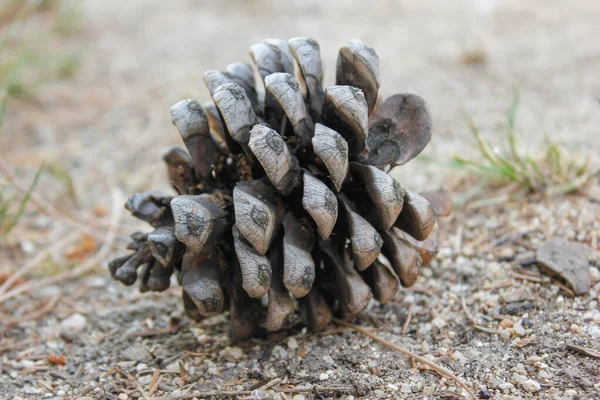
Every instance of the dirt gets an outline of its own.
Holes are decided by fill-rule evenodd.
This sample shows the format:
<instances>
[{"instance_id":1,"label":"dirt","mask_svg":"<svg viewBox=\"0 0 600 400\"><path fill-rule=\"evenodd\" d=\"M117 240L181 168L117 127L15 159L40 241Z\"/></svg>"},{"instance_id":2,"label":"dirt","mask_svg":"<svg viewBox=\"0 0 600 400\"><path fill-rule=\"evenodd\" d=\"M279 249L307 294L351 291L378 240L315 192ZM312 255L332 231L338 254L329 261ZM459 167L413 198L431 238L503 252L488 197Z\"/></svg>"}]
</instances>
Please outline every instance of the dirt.
<instances>
[{"instance_id":1,"label":"dirt","mask_svg":"<svg viewBox=\"0 0 600 400\"><path fill-rule=\"evenodd\" d=\"M68 169L78 194L76 202L56 177L45 173L35 193L71 216L83 213L96 222L87 226L103 239L110 214L111 208L111 187L128 194L150 188L169 190L159 158L163 149L179 140L167 114L170 106L185 96L208 100L201 74L239 60L249 61L249 46L267 37L311 36L321 43L327 82L332 82L337 48L354 37L374 46L380 57L382 96L405 90L418 91L428 102L434 117L434 138L425 153L429 161L416 161L393 173L404 186L420 189L446 186L459 202L454 215L441 221L441 251L412 289L402 290L391 304L372 303L356 322L384 338L450 369L485 399L487 392L496 399L547 398L600 398L600 359L568 348L568 343L600 351L600 279L598 250L599 204L585 195L512 198L506 189L480 187L446 166L451 154L477 155L463 113L471 115L488 138L496 137L516 87L522 93L517 124L523 146L539 147L546 133L564 142L574 152L598 149L600 44L591 39L600 35L600 10L593 1L563 2L399 2L319 1L279 2L262 0L213 2L118 1L84 2L85 29L75 37L52 39L57 49L77 42L86 48L82 68L73 80L47 82L29 99L9 103L0 138L2 162L28 183L42 159ZM301 324L275 334L263 334L240 344L229 343L227 314L192 324L183 315L177 286L161 294L142 294L111 281L106 268L107 255L98 268L80 278L43 287L0 304L0 398L141 398L189 396L223 398L227 392L251 390L233 398L409 398L461 398L458 385L360 334L335 326L317 334L306 333ZM31 208L0 251L2 271L14 271L44 249L82 227L65 218ZM592 287L587 295L574 297L566 285L543 274L530 259L544 240L557 236L587 245ZM77 267L78 262L65 256L77 240L55 247L30 281ZM129 231L141 225L125 214L110 256L121 253ZM49 363L48 355L66 355L65 366ZM93 257L93 251L84 246L83 257Z\"/></svg>"}]
</instances>

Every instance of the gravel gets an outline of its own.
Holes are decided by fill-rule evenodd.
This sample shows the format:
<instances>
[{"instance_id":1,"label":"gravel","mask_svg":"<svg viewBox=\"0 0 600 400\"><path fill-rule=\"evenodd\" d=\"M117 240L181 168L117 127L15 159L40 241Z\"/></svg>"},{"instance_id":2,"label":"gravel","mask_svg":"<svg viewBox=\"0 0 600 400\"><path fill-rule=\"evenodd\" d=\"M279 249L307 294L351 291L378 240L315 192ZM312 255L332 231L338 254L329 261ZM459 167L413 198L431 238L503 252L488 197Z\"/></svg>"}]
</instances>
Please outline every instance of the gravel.
<instances>
[{"instance_id":1,"label":"gravel","mask_svg":"<svg viewBox=\"0 0 600 400\"><path fill-rule=\"evenodd\" d=\"M78 196L80 210L111 209L107 181L128 193L153 187L167 189L159 161L162 148L175 143L167 108L182 96L194 95L206 101L201 72L247 57L247 47L262 37L313 34L321 42L324 54L332 55L344 41L358 36L380 51L382 92L387 95L395 88L420 91L429 102L437 128L426 158L442 162L418 162L395 173L401 183L417 189L446 184L458 202L454 215L440 221L441 252L412 288L401 290L390 304L372 303L355 323L371 327L382 337L453 371L481 396L506 400L528 398L560 399L600 398L600 359L570 350L568 343L600 352L600 278L598 246L600 208L598 202L583 196L506 198L507 188L481 187L472 179L458 180L444 164L450 152L473 153L461 108L473 115L483 132L495 132L517 81L523 95L518 124L525 141L546 132L568 139L570 145L598 146L600 119L594 94L600 91L597 80L583 69L597 70L600 65L592 47L576 33L588 28L587 38L599 35L595 2L583 1L580 9L526 3L499 5L490 13L463 2L387 4L290 2L233 2L238 12L224 13L218 5L199 6L190 1L175 8L163 1L131 2L109 1L84 3L90 17L81 38L93 38L76 82L54 82L40 88L33 102L11 103L3 118L7 134L0 137L5 162L24 174L49 154L69 167ZM105 268L82 278L47 287L5 302L0 311L0 398L135 399L147 397L196 394L204 398L224 398L214 391L254 391L255 395L296 399L453 398L462 390L453 382L438 375L358 333L332 325L323 333L308 334L300 324L273 335L263 330L253 340L233 344L229 340L227 314L192 323L183 316L177 284L163 294L141 293L111 281ZM578 243L589 261L590 292L577 298L538 268L534 256L542 244L554 236ZM0 252L0 258L18 266L74 229L65 221L28 213ZM483 39L487 54L486 65L468 67L458 62L464 37ZM79 210L52 177L40 180L37 192L68 211ZM36 272L41 277L72 266L58 248ZM60 302L39 317L31 317L60 292ZM48 354L65 355L65 366L49 363ZM414 35L425 24L436 27L426 35ZM121 232L131 231L133 219L124 219ZM533 40L548 38L542 48ZM335 56L325 60L335 66ZM116 243L122 247L123 233Z\"/></svg>"}]
</instances>

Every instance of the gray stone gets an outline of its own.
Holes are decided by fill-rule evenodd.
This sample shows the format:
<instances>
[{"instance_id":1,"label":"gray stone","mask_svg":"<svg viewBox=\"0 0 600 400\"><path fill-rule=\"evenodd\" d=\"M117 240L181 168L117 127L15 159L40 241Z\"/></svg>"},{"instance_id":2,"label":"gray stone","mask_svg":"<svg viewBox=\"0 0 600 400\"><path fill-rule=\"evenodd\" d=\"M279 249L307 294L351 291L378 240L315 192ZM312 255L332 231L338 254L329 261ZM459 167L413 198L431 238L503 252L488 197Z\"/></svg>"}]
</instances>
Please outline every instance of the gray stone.
<instances>
[{"instance_id":1,"label":"gray stone","mask_svg":"<svg viewBox=\"0 0 600 400\"><path fill-rule=\"evenodd\" d=\"M586 294L589 290L591 282L588 266L588 259L583 245L560 238L556 237L544 242L537 252L537 260L541 269L549 275L559 277L563 279L573 288L575 293L579 295Z\"/></svg>"}]
</instances>

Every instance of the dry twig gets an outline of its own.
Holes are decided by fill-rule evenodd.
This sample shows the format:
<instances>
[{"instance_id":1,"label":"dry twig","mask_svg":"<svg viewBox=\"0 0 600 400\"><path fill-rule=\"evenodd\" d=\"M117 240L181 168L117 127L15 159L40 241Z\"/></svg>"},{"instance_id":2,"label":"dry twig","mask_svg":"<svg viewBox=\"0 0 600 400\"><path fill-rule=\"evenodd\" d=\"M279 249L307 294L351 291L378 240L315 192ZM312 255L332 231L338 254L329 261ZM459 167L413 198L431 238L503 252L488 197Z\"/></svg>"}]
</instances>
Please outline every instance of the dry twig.
<instances>
[{"instance_id":1,"label":"dry twig","mask_svg":"<svg viewBox=\"0 0 600 400\"><path fill-rule=\"evenodd\" d=\"M94 227L104 230L111 226L110 222L99 221L82 212L77 212L77 215L73 216L57 208L52 204L40 196L36 195L35 193L31 193L30 198L31 203L35 205L40 211L48 215L57 219L65 219L72 225L77 226L78 229L87 233L95 237L101 238L100 234ZM16 189L22 193L27 193L27 186L20 182L20 180L13 171L10 170L7 166L0 162L0 171L3 173Z\"/></svg>"},{"instance_id":2,"label":"dry twig","mask_svg":"<svg viewBox=\"0 0 600 400\"><path fill-rule=\"evenodd\" d=\"M443 376L445 376L453 380L467 392L472 399L478 399L475 395L465 383L450 371L430 361L403 348L380 337L370 332L363 328L345 321L333 317L334 322L352 329L362 334L367 336L376 341L405 355L410 358L412 358L428 366Z\"/></svg>"},{"instance_id":3,"label":"dry twig","mask_svg":"<svg viewBox=\"0 0 600 400\"><path fill-rule=\"evenodd\" d=\"M414 303L412 303L409 309L408 315L406 320L403 326L401 333L405 335L408 330L408 328L412 318L415 306Z\"/></svg>"}]
</instances>

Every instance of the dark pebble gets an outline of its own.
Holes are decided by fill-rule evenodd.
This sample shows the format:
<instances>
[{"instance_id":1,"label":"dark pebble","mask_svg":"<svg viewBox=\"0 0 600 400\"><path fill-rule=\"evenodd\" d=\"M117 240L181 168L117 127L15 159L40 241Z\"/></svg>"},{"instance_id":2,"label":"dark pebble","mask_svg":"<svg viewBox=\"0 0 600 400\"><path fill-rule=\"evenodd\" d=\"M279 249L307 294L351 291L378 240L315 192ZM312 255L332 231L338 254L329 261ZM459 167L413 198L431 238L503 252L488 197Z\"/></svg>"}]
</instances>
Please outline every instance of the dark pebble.
<instances>
[{"instance_id":1,"label":"dark pebble","mask_svg":"<svg viewBox=\"0 0 600 400\"><path fill-rule=\"evenodd\" d=\"M521 315L534 309L536 305L530 301L520 301L518 302L508 303L502 307L502 314L513 315Z\"/></svg>"}]
</instances>

